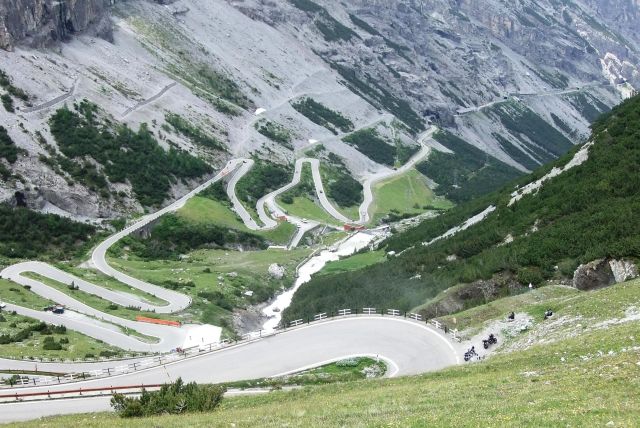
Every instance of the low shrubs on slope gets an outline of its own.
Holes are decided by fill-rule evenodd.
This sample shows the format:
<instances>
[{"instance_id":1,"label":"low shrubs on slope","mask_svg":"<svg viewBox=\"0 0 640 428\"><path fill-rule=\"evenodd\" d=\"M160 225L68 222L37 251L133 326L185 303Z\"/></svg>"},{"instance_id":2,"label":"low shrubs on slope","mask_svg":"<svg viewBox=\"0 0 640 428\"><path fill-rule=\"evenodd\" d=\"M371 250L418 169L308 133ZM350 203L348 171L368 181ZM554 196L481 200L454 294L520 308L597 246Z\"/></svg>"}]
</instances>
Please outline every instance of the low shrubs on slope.
<instances>
[{"instance_id":1,"label":"low shrubs on slope","mask_svg":"<svg viewBox=\"0 0 640 428\"><path fill-rule=\"evenodd\" d=\"M126 418L173 414L180 414L211 411L217 408L221 402L226 389L220 386L206 385L198 385L194 383L184 384L180 377L174 383L162 386L159 391L150 392L144 389L140 397L128 397L122 394L115 394L111 400L111 405L120 416Z\"/></svg>"},{"instance_id":2,"label":"low shrubs on slope","mask_svg":"<svg viewBox=\"0 0 640 428\"><path fill-rule=\"evenodd\" d=\"M434 139L455 153L450 154L437 151L433 151L427 160L418 164L417 169L422 173L435 181L439 185L435 190L437 194L443 196L457 203L465 202L478 196L492 192L521 175L521 172L491 156L454 135L446 132L441 131L434 135Z\"/></svg>"},{"instance_id":3,"label":"low shrubs on slope","mask_svg":"<svg viewBox=\"0 0 640 428\"><path fill-rule=\"evenodd\" d=\"M328 129L337 135L339 130L343 132L351 132L354 128L353 122L340 113L332 110L311 98L304 98L292 104L293 108L313 122Z\"/></svg>"},{"instance_id":4,"label":"low shrubs on slope","mask_svg":"<svg viewBox=\"0 0 640 428\"><path fill-rule=\"evenodd\" d=\"M293 169L289 167L261 160L257 160L251 170L237 183L236 192L239 198L243 201L249 203L254 203L263 196L283 186L291 181L293 174Z\"/></svg>"},{"instance_id":5,"label":"low shrubs on slope","mask_svg":"<svg viewBox=\"0 0 640 428\"><path fill-rule=\"evenodd\" d=\"M172 185L179 180L195 179L211 172L212 168L203 161L173 147L166 151L158 143L144 123L137 132L125 126L114 126L107 121L100 121L97 116L97 106L84 100L72 110L65 107L56 111L50 120L51 131L61 151L65 156L58 155L59 160L66 171L78 169L76 178L103 192L107 189L107 179L112 183L130 183L141 205L152 206L161 204L168 195ZM102 168L97 168L88 158L95 160Z\"/></svg>"},{"instance_id":6,"label":"low shrubs on slope","mask_svg":"<svg viewBox=\"0 0 640 428\"><path fill-rule=\"evenodd\" d=\"M4 204L0 204L0 255L9 258L41 259L50 257L59 260L63 260L82 252L97 230L93 226L76 222L53 214L41 214L25 208L13 208Z\"/></svg>"},{"instance_id":7,"label":"low shrubs on slope","mask_svg":"<svg viewBox=\"0 0 640 428\"><path fill-rule=\"evenodd\" d=\"M153 228L148 238L138 238L128 237L124 241L138 257L148 260L167 259L176 259L181 255L200 248L228 248L238 246L248 249L266 249L267 245L264 238L250 233L208 223L197 223L188 221L174 214L165 214Z\"/></svg>"},{"instance_id":8,"label":"low shrubs on slope","mask_svg":"<svg viewBox=\"0 0 640 428\"><path fill-rule=\"evenodd\" d=\"M373 128L369 128L367 129L359 130L343 138L343 141L353 146L359 151L374 161L378 163L390 166L394 165L396 154L396 148L387 143L385 139Z\"/></svg>"}]
</instances>

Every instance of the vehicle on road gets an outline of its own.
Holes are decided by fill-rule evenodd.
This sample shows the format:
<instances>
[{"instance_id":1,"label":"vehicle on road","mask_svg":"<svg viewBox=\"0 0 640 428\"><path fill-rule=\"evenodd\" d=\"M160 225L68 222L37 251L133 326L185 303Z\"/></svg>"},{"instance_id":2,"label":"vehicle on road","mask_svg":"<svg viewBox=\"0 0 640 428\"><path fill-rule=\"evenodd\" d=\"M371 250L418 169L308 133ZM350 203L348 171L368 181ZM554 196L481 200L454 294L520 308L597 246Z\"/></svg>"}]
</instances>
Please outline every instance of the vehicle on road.
<instances>
[{"instance_id":1,"label":"vehicle on road","mask_svg":"<svg viewBox=\"0 0 640 428\"><path fill-rule=\"evenodd\" d=\"M60 305L54 305L46 307L43 310L46 312L51 312L55 314L63 314L65 310L64 306Z\"/></svg>"},{"instance_id":2,"label":"vehicle on road","mask_svg":"<svg viewBox=\"0 0 640 428\"><path fill-rule=\"evenodd\" d=\"M6 303L1 301L0 302L0 310L4 309L5 307L6 309Z\"/></svg>"}]
</instances>

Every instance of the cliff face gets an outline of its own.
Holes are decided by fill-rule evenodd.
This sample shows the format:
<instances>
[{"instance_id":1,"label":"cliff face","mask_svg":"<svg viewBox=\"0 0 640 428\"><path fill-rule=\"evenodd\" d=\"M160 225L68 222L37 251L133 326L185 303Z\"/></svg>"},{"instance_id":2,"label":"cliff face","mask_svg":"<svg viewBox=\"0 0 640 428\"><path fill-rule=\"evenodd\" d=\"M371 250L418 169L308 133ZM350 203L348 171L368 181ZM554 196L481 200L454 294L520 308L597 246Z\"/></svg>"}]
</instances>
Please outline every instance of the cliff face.
<instances>
[{"instance_id":1,"label":"cliff face","mask_svg":"<svg viewBox=\"0 0 640 428\"><path fill-rule=\"evenodd\" d=\"M110 36L110 24L106 18L106 9L117 0L0 0L0 48L10 51L17 42L24 42L32 46L42 46L54 41L63 40L75 33L82 32L92 27L96 33L105 36Z\"/></svg>"}]
</instances>

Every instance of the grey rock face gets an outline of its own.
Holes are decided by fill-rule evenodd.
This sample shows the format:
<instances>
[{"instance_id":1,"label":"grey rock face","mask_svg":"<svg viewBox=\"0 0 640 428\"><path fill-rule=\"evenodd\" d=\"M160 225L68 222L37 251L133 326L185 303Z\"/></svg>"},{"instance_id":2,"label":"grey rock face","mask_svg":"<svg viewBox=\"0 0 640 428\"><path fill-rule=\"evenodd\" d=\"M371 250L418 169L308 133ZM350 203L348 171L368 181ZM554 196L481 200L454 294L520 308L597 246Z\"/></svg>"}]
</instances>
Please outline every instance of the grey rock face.
<instances>
[{"instance_id":1,"label":"grey rock face","mask_svg":"<svg viewBox=\"0 0 640 428\"><path fill-rule=\"evenodd\" d=\"M583 265L579 266L574 273L573 282L574 287L580 290L590 290L605 287L614 284L616 281L612 270L609 261L605 259L599 259Z\"/></svg>"},{"instance_id":2,"label":"grey rock face","mask_svg":"<svg viewBox=\"0 0 640 428\"><path fill-rule=\"evenodd\" d=\"M116 0L65 0L61 1L47 0L0 0L0 48L10 51L17 42L24 41L33 46L42 46L54 41L66 39L73 34L87 30L91 26L95 24L101 34L110 34L109 26L105 27L105 10Z\"/></svg>"},{"instance_id":3,"label":"grey rock face","mask_svg":"<svg viewBox=\"0 0 640 428\"><path fill-rule=\"evenodd\" d=\"M604 287L633 279L639 276L638 268L633 262L626 260L600 259L580 266L575 270L573 281L573 286L581 290L587 290Z\"/></svg>"},{"instance_id":4,"label":"grey rock face","mask_svg":"<svg viewBox=\"0 0 640 428\"><path fill-rule=\"evenodd\" d=\"M616 283L624 282L635 278L639 276L638 268L633 262L626 260L611 260L609 263L613 273Z\"/></svg>"}]
</instances>

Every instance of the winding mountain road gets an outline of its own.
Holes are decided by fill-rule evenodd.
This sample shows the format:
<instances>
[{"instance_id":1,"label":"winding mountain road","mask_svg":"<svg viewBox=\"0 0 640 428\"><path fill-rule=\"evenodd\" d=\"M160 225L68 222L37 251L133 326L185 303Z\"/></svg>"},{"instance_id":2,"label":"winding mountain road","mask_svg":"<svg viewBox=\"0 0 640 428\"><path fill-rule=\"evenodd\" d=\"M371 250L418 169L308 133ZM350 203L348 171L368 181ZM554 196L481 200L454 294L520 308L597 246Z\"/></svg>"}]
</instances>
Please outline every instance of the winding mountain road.
<instances>
[{"instance_id":1,"label":"winding mountain road","mask_svg":"<svg viewBox=\"0 0 640 428\"><path fill-rule=\"evenodd\" d=\"M145 106L154 102L160 98L168 92L172 88L178 84L174 81L164 87L157 93L150 97L146 99L141 101L135 105L128 108L122 113L120 118L121 120L125 119L128 115L137 110Z\"/></svg>"},{"instance_id":2,"label":"winding mountain road","mask_svg":"<svg viewBox=\"0 0 640 428\"><path fill-rule=\"evenodd\" d=\"M52 107L72 97L75 93L81 77L75 78L75 80L71 88L65 93L61 95L43 103L39 105L30 107L25 107L21 109L21 112L26 113L32 113L44 110Z\"/></svg>"},{"instance_id":3,"label":"winding mountain road","mask_svg":"<svg viewBox=\"0 0 640 428\"><path fill-rule=\"evenodd\" d=\"M276 198L300 183L303 166L308 163L311 168L316 195L322 207L339 222L352 222L339 212L327 198L320 171L320 160L313 158L297 159L292 182L260 198L256 205L256 211L264 226L259 226L239 200L235 191L237 183L250 171L254 164L251 159L232 159L221 172L165 208L146 216L100 243L92 252L91 263L97 270L131 287L152 295L166 302L162 305L153 304L134 294L111 290L94 284L41 262L26 262L11 266L0 272L0 276L25 286L44 298L66 306L67 310L63 316L10 304L6 305L8 310L53 324L62 325L126 350L145 352L167 352L179 347L190 347L219 341L220 328L213 326L184 326L180 328L138 322L113 316L91 307L35 278L30 278L25 274L34 273L64 285L74 284L83 292L90 293L122 306L136 306L142 310L168 314L183 310L192 303L187 295L136 279L111 267L106 258L109 248L124 237L152 223L165 214L181 209L187 201L214 183L232 174L226 189L236 212L247 227L255 231L272 229L278 226L276 218L284 216L299 228L289 247L296 247L304 234L320 224L287 215L277 203ZM392 362L398 373L415 373L457 362L457 353L444 337L424 326L420 326L429 337L437 337L441 348L446 343L450 350L444 350L429 341L416 343L415 328L396 320L383 320L375 318L359 318L324 323L293 331L229 350L217 352L201 360L225 369L221 371L208 371L202 367L195 368L192 362L176 363L174 375L203 382L212 382L270 376L320 362L350 355L380 355ZM424 143L437 130L433 127L420 136L421 150L406 164L396 170L387 170L366 178L364 183L365 197L360 209L360 223L368 223L368 211L373 199L372 186L377 182L405 173L428 154L430 149ZM150 378L158 382L159 372L151 370L121 377L128 382L150 383ZM424 355L425 349L420 350L426 343L430 343L428 352L437 355L422 362L415 356L407 359L413 353ZM3 366L23 368L29 362L0 360ZM258 364L249 361L257 355L273 357L269 364ZM82 363L78 365L66 365L65 370L90 364ZM410 343L412 348L397 354ZM39 363L42 370L46 370L47 363ZM130 335L132 331L145 338ZM247 364L237 364L245 360Z\"/></svg>"},{"instance_id":4,"label":"winding mountain road","mask_svg":"<svg viewBox=\"0 0 640 428\"><path fill-rule=\"evenodd\" d=\"M292 216L287 215L283 209L275 202L278 196L300 184L302 167L306 163L310 163L316 195L320 204L325 211L339 222L346 223L356 223L365 224L370 221L369 210L374 199L372 187L377 183L406 173L422 160L428 156L432 149L424 143L437 131L437 127L431 126L428 130L422 133L417 139L422 149L405 164L394 170L388 169L366 177L363 183L364 197L359 209L359 219L349 219L337 210L326 195L320 171L320 160L315 158L300 158L296 160L292 181L284 186L260 198L256 204L256 209L259 219L265 225L260 227L238 198L235 190L238 183L253 167L254 161L250 159L242 159L243 165L237 169L234 175L227 185L227 193L232 202L235 211L250 230L266 230L275 228L279 224L272 218L284 216L291 222L299 226L304 223ZM272 215L267 214L268 208Z\"/></svg>"},{"instance_id":5,"label":"winding mountain road","mask_svg":"<svg viewBox=\"0 0 640 428\"><path fill-rule=\"evenodd\" d=\"M183 310L191 304L191 299L187 295L133 278L111 267L106 260L106 254L109 248L122 238L148 225L165 214L180 209L190 199L237 168L241 161L231 160L219 174L196 188L168 206L154 213L145 216L132 225L106 239L93 250L91 262L101 272L123 283L155 296L167 302L165 306L153 305L131 294L115 292L91 283L73 275L39 262L30 262L13 265L6 268L0 273L1 277L31 288L34 292L59 304L63 304L71 310L60 316L15 305L6 305L10 310L14 310L19 314L57 325L62 325L123 349L139 352L167 352L178 347L185 347L199 341L215 342L219 340L221 331L220 327L210 326L205 329L194 326L185 326L181 328L151 324L124 319L99 311L40 281L26 277L24 273L34 273L69 286L72 282L81 290L121 305L135 306L160 313L171 313ZM153 343L141 340L128 334L129 329L158 340Z\"/></svg>"},{"instance_id":6,"label":"winding mountain road","mask_svg":"<svg viewBox=\"0 0 640 428\"><path fill-rule=\"evenodd\" d=\"M591 84L587 84L583 86L559 90L531 93L510 93L509 95L499 99L494 100L478 106L472 107L459 108L455 116L462 116L481 111L499 104L506 103L520 97L523 98L532 98L541 97L558 96L576 93L580 93L592 88L612 86L610 83L593 83Z\"/></svg>"},{"instance_id":7,"label":"winding mountain road","mask_svg":"<svg viewBox=\"0 0 640 428\"><path fill-rule=\"evenodd\" d=\"M382 359L388 364L388 377L417 374L439 369L460 363L460 348L440 332L426 325L407 320L388 317L364 317L344 318L314 324L215 352L132 373L70 384L15 389L21 393L56 391L83 388L114 387L128 385L154 384L173 381L180 377L186 382L215 383L278 376L356 356L368 356ZM55 405L56 401L31 403L32 412L25 414L24 403L0 403L0 422L7 422L19 419L59 414L62 410ZM64 412L77 413L89 411L108 410L108 403L99 397L74 400L74 406L69 406ZM45 368L52 371L56 366L50 365Z\"/></svg>"}]
</instances>

